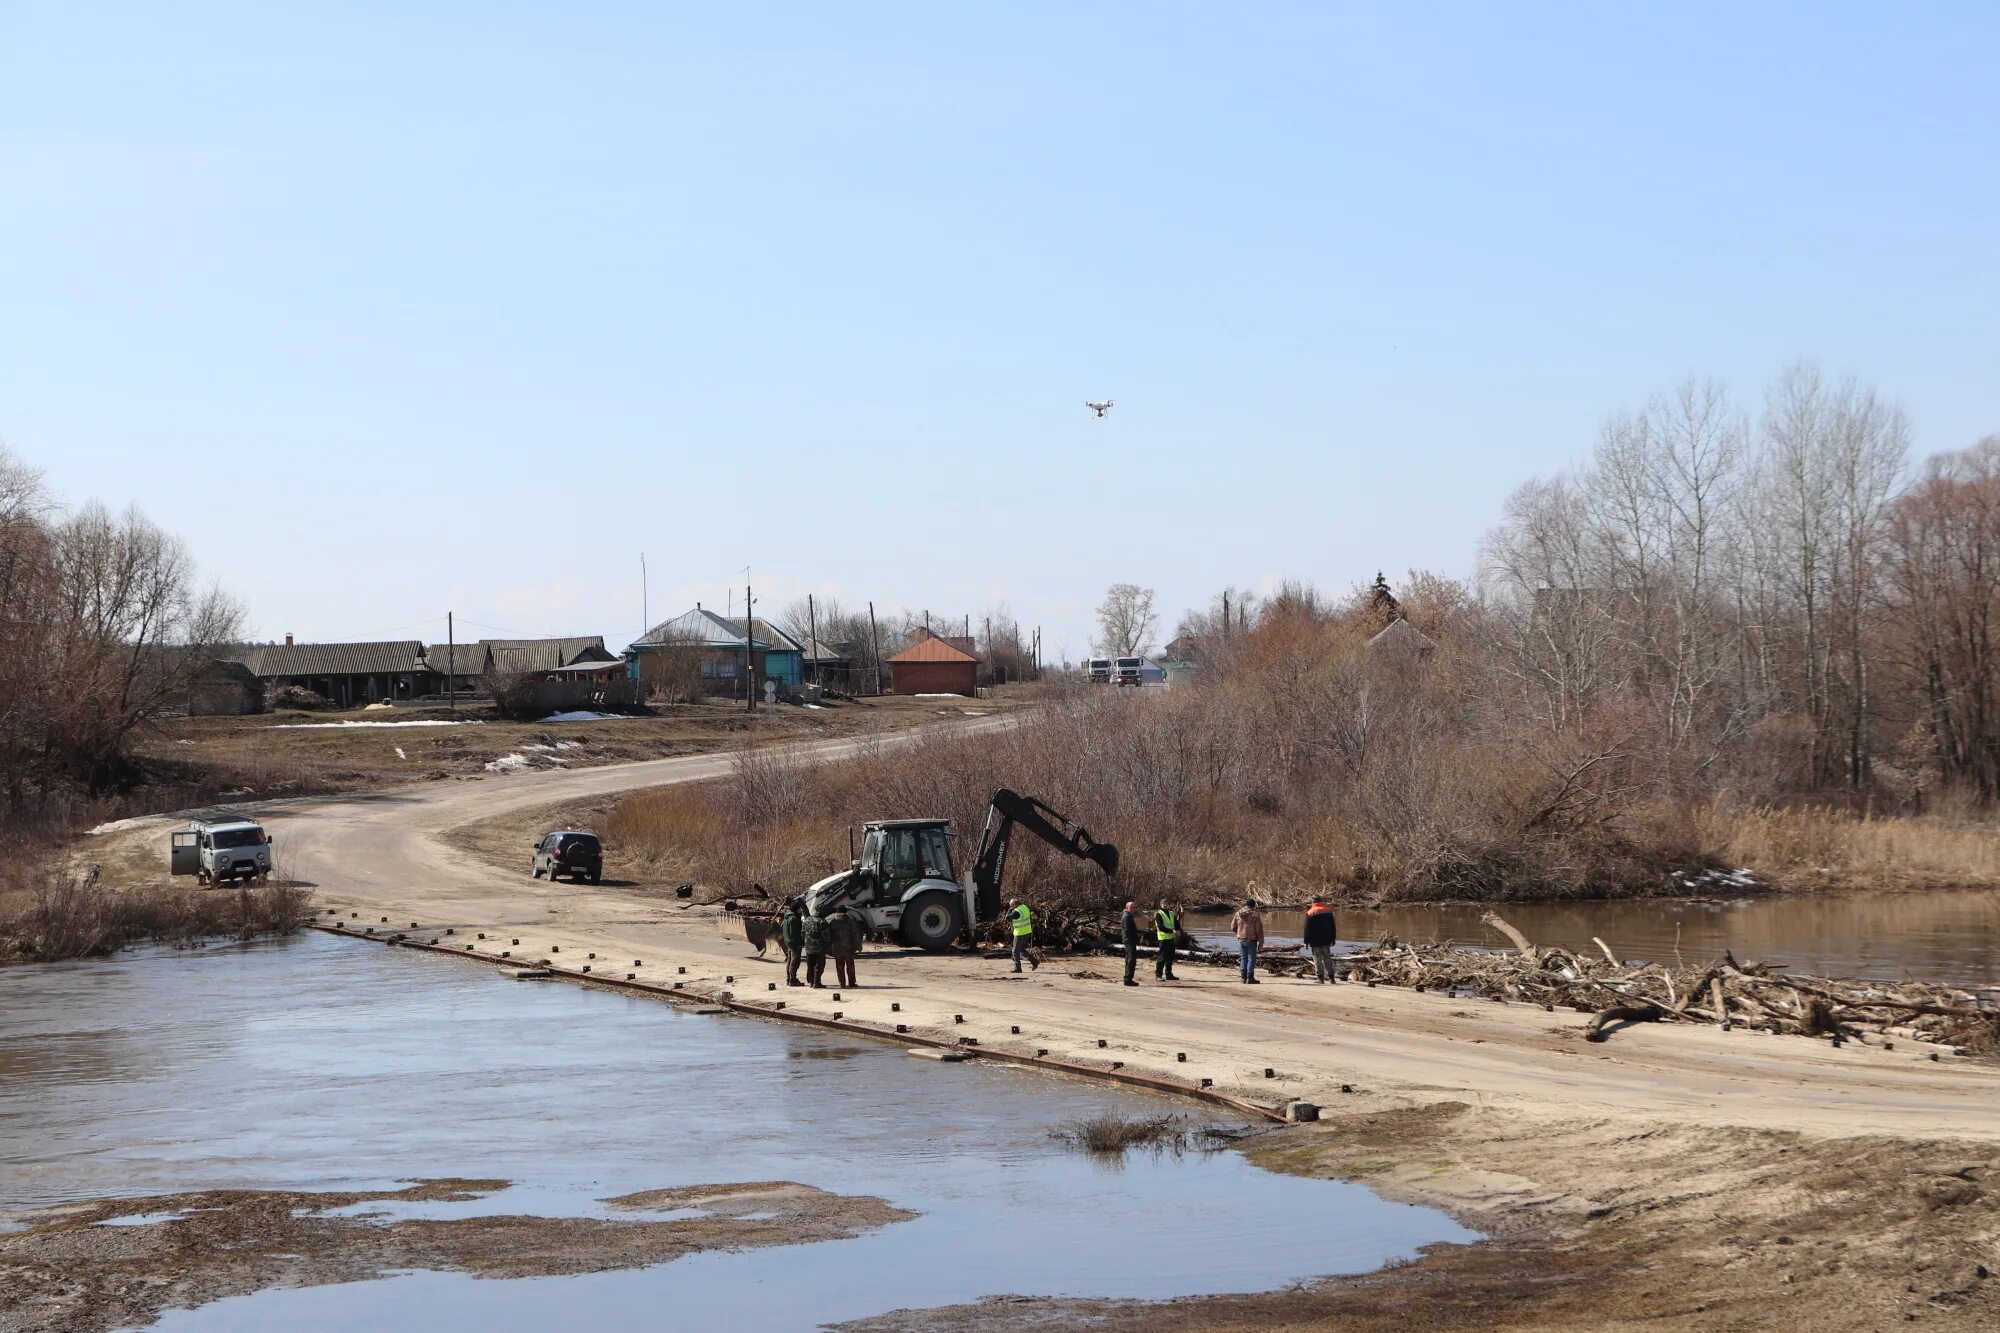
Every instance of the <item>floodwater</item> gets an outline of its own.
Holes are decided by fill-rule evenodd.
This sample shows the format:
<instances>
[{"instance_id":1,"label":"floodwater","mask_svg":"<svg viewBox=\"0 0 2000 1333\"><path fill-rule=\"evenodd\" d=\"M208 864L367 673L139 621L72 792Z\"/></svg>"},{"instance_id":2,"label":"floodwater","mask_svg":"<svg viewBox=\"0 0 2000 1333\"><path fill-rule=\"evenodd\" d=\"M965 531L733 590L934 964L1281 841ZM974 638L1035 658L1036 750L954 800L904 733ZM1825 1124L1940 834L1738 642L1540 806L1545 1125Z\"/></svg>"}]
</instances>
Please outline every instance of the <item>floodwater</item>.
<instances>
[{"instance_id":1,"label":"floodwater","mask_svg":"<svg viewBox=\"0 0 2000 1333\"><path fill-rule=\"evenodd\" d=\"M167 1315L165 1329L542 1329L551 1324L782 1330L999 1294L1149 1297L1273 1289L1310 1276L1368 1271L1431 1242L1474 1238L1440 1212L1389 1203L1356 1185L1267 1174L1234 1153L1134 1156L1110 1167L1052 1142L1050 1128L1091 1114L1187 1112L1196 1125L1216 1121L1205 1107L1018 1069L912 1060L900 1048L733 1016L694 1016L653 1000L559 983L507 981L489 967L310 933L295 940L190 952L140 950L106 961L0 969L0 1210L206 1188L377 1189L418 1177L506 1177L516 1186L479 1203L419 1206L511 1214L604 1215L596 1200L643 1189L740 1180L795 1180L844 1194L876 1194L921 1216L853 1240L687 1257L646 1270L502 1281L428 1272L329 1287L269 1290Z\"/></svg>"},{"instance_id":2,"label":"floodwater","mask_svg":"<svg viewBox=\"0 0 2000 1333\"><path fill-rule=\"evenodd\" d=\"M1721 901L1655 899L1497 904L1491 907L1535 943L1595 952L1592 936L1600 937L1623 958L1704 963L1728 948L1741 960L1758 958L1811 974L1859 978L1912 979L1982 986L2000 984L2000 892L1953 890L1874 894L1762 897ZM1407 942L1452 942L1475 947L1511 948L1506 938L1481 921L1484 903L1337 910L1341 952L1359 952L1389 933ZM1297 943L1302 926L1298 911L1267 911L1267 933L1273 943ZM1189 931L1204 940L1228 941L1228 914L1188 914Z\"/></svg>"}]
</instances>

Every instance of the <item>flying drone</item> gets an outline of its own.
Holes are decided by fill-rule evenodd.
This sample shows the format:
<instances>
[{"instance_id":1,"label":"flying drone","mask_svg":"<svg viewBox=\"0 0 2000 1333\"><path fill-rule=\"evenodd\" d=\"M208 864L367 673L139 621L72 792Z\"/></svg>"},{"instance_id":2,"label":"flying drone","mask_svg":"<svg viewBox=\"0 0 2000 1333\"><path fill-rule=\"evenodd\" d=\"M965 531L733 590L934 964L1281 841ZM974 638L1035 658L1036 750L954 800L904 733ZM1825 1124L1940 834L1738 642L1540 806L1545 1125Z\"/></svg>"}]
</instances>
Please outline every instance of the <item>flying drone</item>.
<instances>
[{"instance_id":1,"label":"flying drone","mask_svg":"<svg viewBox=\"0 0 2000 1333\"><path fill-rule=\"evenodd\" d=\"M1084 405L1092 411L1096 417L1102 419L1114 404L1113 400L1093 401L1086 400Z\"/></svg>"}]
</instances>

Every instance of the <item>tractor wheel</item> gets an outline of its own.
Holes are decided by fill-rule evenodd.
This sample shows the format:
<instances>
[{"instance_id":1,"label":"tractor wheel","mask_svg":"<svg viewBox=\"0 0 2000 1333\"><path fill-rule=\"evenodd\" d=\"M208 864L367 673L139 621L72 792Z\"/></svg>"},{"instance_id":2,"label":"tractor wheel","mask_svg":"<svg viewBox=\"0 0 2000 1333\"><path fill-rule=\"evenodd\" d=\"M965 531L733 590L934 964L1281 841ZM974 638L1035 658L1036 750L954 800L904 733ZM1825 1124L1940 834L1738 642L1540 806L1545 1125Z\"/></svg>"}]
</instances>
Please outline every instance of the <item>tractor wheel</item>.
<instances>
[{"instance_id":1,"label":"tractor wheel","mask_svg":"<svg viewBox=\"0 0 2000 1333\"><path fill-rule=\"evenodd\" d=\"M956 940L963 927L963 912L960 902L947 892L935 891L920 895L906 906L900 922L901 933L906 944L932 952L944 951Z\"/></svg>"}]
</instances>

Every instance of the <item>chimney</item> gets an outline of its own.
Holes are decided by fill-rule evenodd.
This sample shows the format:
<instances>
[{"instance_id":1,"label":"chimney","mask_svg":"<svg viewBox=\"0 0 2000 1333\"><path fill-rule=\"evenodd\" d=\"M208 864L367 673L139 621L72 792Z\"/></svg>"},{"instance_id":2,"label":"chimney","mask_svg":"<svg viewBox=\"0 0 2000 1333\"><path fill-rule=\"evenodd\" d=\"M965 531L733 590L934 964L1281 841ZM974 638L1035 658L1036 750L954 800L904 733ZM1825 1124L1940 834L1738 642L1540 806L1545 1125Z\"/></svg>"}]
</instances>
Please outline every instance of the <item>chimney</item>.
<instances>
[{"instance_id":1,"label":"chimney","mask_svg":"<svg viewBox=\"0 0 2000 1333\"><path fill-rule=\"evenodd\" d=\"M287 632L284 637L285 646L293 646L293 633Z\"/></svg>"}]
</instances>

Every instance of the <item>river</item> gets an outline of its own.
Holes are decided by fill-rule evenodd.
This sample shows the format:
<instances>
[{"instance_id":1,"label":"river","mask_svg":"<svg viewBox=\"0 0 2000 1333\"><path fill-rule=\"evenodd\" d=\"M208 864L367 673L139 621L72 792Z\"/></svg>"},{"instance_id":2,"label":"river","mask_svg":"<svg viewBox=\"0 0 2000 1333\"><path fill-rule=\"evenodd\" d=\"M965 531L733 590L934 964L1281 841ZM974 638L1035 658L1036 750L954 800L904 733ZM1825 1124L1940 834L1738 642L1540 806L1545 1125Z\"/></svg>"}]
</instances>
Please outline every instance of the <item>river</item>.
<instances>
[{"instance_id":1,"label":"river","mask_svg":"<svg viewBox=\"0 0 2000 1333\"><path fill-rule=\"evenodd\" d=\"M1603 938L1622 958L1703 963L1731 949L1739 959L1761 958L1797 971L1828 976L1935 981L1976 986L2000 985L2000 891L1943 890L1902 893L1755 897L1722 901L1665 899L1506 903L1491 906L1533 942L1595 952L1592 936ZM1480 920L1487 904L1442 904L1338 910L1337 923L1342 952L1358 952L1390 933L1407 942L1453 942L1474 947L1511 948L1506 938ZM1229 941L1228 913L1189 913L1188 928L1196 937L1215 942ZM1267 931L1272 943L1297 943L1302 925L1299 911L1267 911Z\"/></svg>"},{"instance_id":2,"label":"river","mask_svg":"<svg viewBox=\"0 0 2000 1333\"><path fill-rule=\"evenodd\" d=\"M97 962L0 968L0 1210L213 1188L373 1189L424 1176L502 1177L515 1183L480 1209L551 1216L603 1216L602 1197L658 1187L743 1180L794 1180L847 1194L874 1194L920 1215L855 1239L753 1251L701 1253L647 1269L553 1278L477 1279L458 1272L420 1272L337 1286L275 1288L168 1314L157 1327L172 1329L545 1329L551 1322L775 1331L998 1294L1153 1297L1271 1289L1311 1276L1369 1271L1432 1242L1473 1238L1440 1212L1386 1202L1358 1185L1267 1174L1231 1151L1097 1161L1060 1147L1049 1130L1090 1114L1186 1112L1196 1124L1218 1120L1207 1108L1021 1069L912 1060L901 1048L741 1017L694 1015L653 1000L559 983L507 981L489 967L310 933L293 940L182 952L147 948Z\"/></svg>"}]
</instances>

